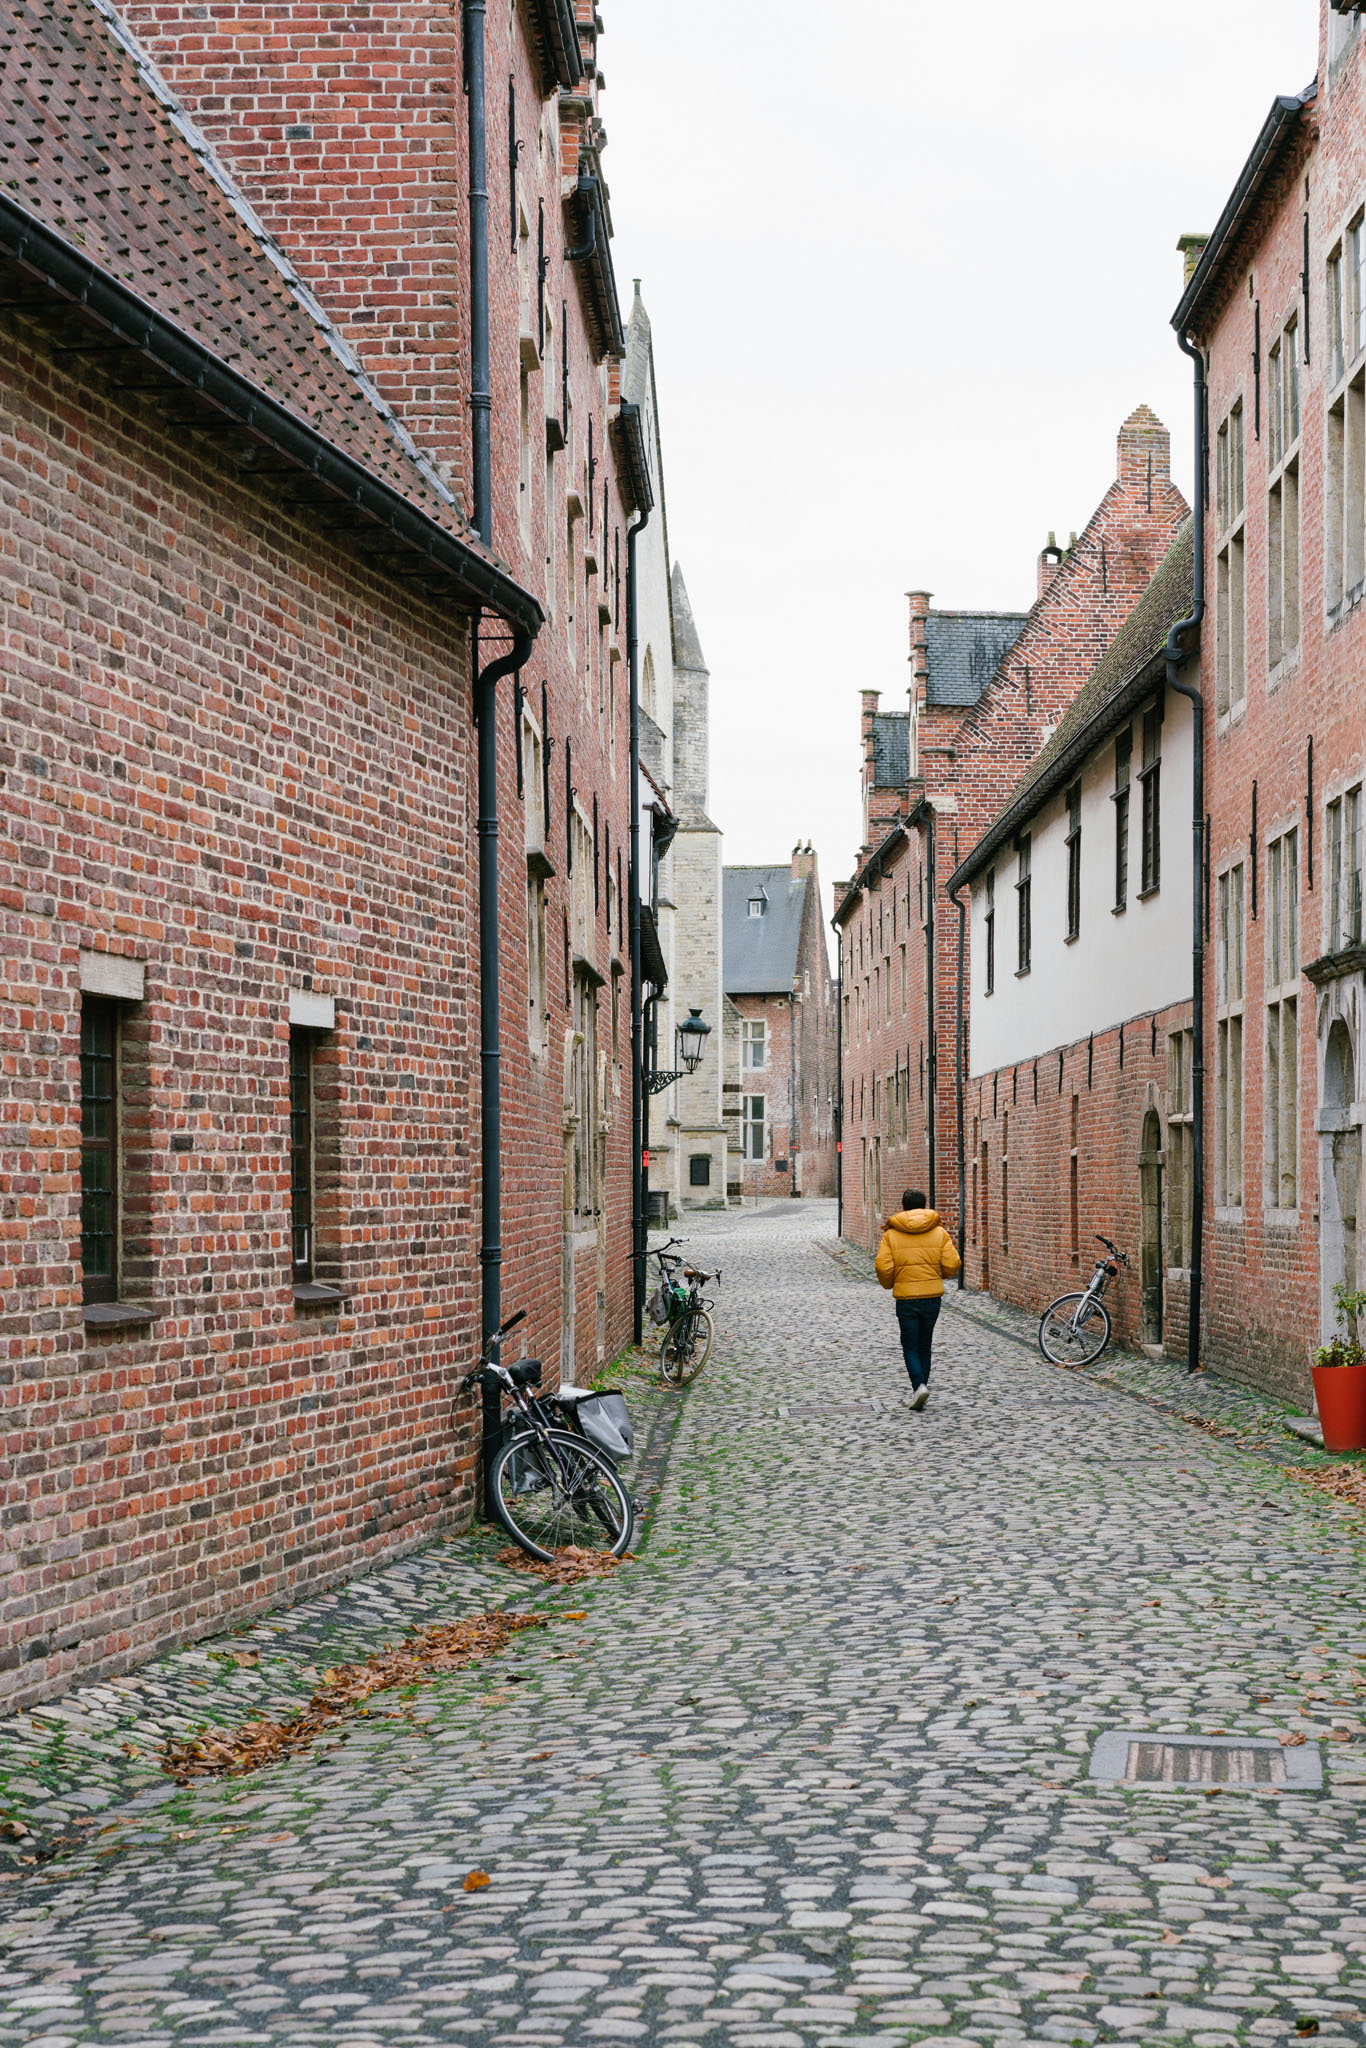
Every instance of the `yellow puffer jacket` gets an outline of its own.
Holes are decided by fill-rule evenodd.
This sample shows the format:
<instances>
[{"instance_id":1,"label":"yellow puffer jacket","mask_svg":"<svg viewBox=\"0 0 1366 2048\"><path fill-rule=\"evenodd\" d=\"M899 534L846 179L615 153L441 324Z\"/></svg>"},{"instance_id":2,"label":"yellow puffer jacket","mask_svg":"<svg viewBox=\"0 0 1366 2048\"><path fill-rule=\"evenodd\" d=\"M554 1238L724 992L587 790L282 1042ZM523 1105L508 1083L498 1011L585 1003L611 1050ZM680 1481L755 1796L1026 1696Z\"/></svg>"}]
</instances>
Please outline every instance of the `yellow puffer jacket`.
<instances>
[{"instance_id":1,"label":"yellow puffer jacket","mask_svg":"<svg viewBox=\"0 0 1366 2048\"><path fill-rule=\"evenodd\" d=\"M875 1269L881 1285L892 1290L897 1300L942 1296L944 1277L958 1273L962 1263L935 1210L926 1209L900 1212L890 1217L876 1254Z\"/></svg>"}]
</instances>

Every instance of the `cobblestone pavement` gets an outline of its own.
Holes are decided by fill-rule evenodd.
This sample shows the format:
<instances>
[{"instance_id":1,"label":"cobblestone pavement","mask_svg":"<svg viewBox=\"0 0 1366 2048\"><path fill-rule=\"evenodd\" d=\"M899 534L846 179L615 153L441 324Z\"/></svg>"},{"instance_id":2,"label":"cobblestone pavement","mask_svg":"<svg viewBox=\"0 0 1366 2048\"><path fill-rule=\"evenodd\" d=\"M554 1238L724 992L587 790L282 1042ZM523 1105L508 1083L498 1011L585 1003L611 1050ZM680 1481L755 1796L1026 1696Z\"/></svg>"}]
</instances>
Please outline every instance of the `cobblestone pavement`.
<instances>
[{"instance_id":1,"label":"cobblestone pavement","mask_svg":"<svg viewBox=\"0 0 1366 2048\"><path fill-rule=\"evenodd\" d=\"M700 1225L724 1271L717 1356L686 1400L649 1545L616 1579L529 1601L556 1618L493 1660L421 1691L401 1718L359 1720L343 1743L247 1779L140 1797L69 1853L8 1884L0 1940L0 2043L234 2044L673 2043L682 2048L820 2048L820 2044L1154 2042L1361 2041L1366 2027L1366 1888L1361 1869L1366 1769L1366 1621L1360 1608L1366 1524L1243 1443L1186 1424L1117 1389L1049 1367L1007 1332L946 1312L928 1411L910 1415L887 1298L826 1256L832 1209L809 1203ZM1122 1789L1087 1776L1097 1734L1131 1728L1320 1740L1325 1791ZM391 1574L453 1575L461 1600L513 1597L476 1553L436 1547L368 1582L376 1640L412 1607L390 1588Z\"/></svg>"}]
</instances>

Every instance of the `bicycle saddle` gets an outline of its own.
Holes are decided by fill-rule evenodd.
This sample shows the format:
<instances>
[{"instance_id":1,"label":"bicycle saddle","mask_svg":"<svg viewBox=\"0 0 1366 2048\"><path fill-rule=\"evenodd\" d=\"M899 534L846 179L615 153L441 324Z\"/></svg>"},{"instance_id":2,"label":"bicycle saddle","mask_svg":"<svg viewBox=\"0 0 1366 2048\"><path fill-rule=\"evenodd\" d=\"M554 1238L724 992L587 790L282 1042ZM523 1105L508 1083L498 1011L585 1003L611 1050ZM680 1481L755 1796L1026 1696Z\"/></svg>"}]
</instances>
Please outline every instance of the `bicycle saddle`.
<instances>
[{"instance_id":1,"label":"bicycle saddle","mask_svg":"<svg viewBox=\"0 0 1366 2048\"><path fill-rule=\"evenodd\" d=\"M540 1360L532 1358L523 1358L508 1368L509 1376L517 1386L539 1385L542 1375L542 1365Z\"/></svg>"},{"instance_id":2,"label":"bicycle saddle","mask_svg":"<svg viewBox=\"0 0 1366 2048\"><path fill-rule=\"evenodd\" d=\"M708 1281L714 1276L705 1270L689 1267L684 1268L686 1278L690 1280Z\"/></svg>"}]
</instances>

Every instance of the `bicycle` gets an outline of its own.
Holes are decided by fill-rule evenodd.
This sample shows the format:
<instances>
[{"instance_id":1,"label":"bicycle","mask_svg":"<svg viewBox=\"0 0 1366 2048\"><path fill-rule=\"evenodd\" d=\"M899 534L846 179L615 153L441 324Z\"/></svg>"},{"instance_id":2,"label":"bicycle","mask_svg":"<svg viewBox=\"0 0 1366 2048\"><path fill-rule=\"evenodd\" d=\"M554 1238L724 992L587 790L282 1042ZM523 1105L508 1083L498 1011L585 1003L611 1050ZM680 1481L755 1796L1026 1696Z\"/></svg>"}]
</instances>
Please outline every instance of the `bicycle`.
<instances>
[{"instance_id":1,"label":"bicycle","mask_svg":"<svg viewBox=\"0 0 1366 2048\"><path fill-rule=\"evenodd\" d=\"M521 1310L488 1339L479 1366L459 1382L460 1390L492 1382L511 1400L520 1423L495 1452L488 1479L487 1496L500 1523L530 1557L552 1562L557 1551L570 1546L621 1556L629 1547L634 1532L635 1506L610 1458L569 1428L555 1426L544 1405L530 1390L541 1383L541 1361L527 1357L506 1368L501 1361L502 1339L526 1317Z\"/></svg>"},{"instance_id":2,"label":"bicycle","mask_svg":"<svg viewBox=\"0 0 1366 2048\"><path fill-rule=\"evenodd\" d=\"M1106 1249L1107 1256L1098 1259L1090 1282L1084 1291L1067 1293L1053 1302L1044 1313L1039 1326L1038 1343L1044 1358L1061 1365L1085 1366L1100 1356L1111 1338L1111 1321L1102 1299L1107 1284L1118 1276L1121 1266L1128 1268L1129 1260L1111 1241L1097 1233L1097 1239Z\"/></svg>"},{"instance_id":3,"label":"bicycle","mask_svg":"<svg viewBox=\"0 0 1366 2048\"><path fill-rule=\"evenodd\" d=\"M702 1286L710 1281L721 1282L721 1271L711 1273L684 1264L682 1256L670 1256L682 1240L672 1239L651 1253L659 1266L660 1280L650 1303L651 1320L665 1326L659 1357L661 1375L667 1384L677 1387L691 1383L707 1363L714 1343L714 1325L710 1311L715 1303L703 1298Z\"/></svg>"}]
</instances>

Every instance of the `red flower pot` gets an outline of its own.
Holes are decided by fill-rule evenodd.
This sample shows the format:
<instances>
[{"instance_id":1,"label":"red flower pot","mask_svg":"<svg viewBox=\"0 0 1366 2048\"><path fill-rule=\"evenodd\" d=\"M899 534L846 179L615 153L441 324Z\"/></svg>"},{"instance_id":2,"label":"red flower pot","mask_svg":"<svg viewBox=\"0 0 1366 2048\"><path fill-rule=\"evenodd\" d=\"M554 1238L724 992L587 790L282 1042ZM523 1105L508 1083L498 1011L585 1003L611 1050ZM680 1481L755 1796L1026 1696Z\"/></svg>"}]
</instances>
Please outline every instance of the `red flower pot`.
<instances>
[{"instance_id":1,"label":"red flower pot","mask_svg":"<svg viewBox=\"0 0 1366 2048\"><path fill-rule=\"evenodd\" d=\"M1312 1376L1325 1449L1336 1452L1366 1450L1366 1362L1361 1364L1312 1368Z\"/></svg>"}]
</instances>

